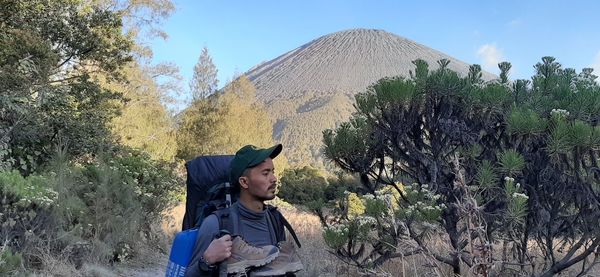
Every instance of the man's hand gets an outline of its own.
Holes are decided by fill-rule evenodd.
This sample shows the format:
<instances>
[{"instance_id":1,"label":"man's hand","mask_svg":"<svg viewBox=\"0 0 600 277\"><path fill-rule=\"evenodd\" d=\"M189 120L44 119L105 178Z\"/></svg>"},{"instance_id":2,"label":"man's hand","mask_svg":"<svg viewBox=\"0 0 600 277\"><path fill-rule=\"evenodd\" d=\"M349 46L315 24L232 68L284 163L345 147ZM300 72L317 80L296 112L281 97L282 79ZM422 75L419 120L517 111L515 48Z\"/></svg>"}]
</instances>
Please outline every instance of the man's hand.
<instances>
[{"instance_id":1,"label":"man's hand","mask_svg":"<svg viewBox=\"0 0 600 277\"><path fill-rule=\"evenodd\" d=\"M204 260L209 264L213 265L219 262L223 261L231 256L232 243L232 239L230 235L223 235L222 237L213 240L210 244L206 250L203 255Z\"/></svg>"}]
</instances>

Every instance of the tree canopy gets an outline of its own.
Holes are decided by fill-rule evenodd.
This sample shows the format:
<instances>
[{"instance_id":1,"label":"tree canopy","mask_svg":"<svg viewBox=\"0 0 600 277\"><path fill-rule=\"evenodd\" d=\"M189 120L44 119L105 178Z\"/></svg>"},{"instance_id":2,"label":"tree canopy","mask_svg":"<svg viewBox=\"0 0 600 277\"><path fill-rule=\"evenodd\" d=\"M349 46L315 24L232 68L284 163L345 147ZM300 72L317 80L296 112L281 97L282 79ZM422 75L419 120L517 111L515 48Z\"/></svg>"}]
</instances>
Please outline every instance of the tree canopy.
<instances>
[{"instance_id":1,"label":"tree canopy","mask_svg":"<svg viewBox=\"0 0 600 277\"><path fill-rule=\"evenodd\" d=\"M241 76L230 83L224 88L208 98L196 100L182 113L177 135L178 157L188 160L200 155L221 154L233 154L244 145L249 144L265 147L273 145L272 132L272 120L265 111L263 106L256 98L254 86L245 76ZM283 169L287 163L286 159L282 156L274 160L276 168Z\"/></svg>"},{"instance_id":2,"label":"tree canopy","mask_svg":"<svg viewBox=\"0 0 600 277\"><path fill-rule=\"evenodd\" d=\"M0 265L0 272L5 275L36 275L67 274L55 272L58 264L64 263L74 269L85 261L103 263L124 261L144 247L161 242L154 226L162 221L165 209L173 205L181 193L181 182L173 169L173 164L158 160L172 160L175 153L173 123L164 105L166 84L157 81L155 76L175 73L167 65L147 66L144 60L152 54L142 44L139 33L157 30L154 24L173 9L170 0L131 1L125 0L43 0L21 1L5 0L0 6L0 199Z\"/></svg>"},{"instance_id":3,"label":"tree canopy","mask_svg":"<svg viewBox=\"0 0 600 277\"><path fill-rule=\"evenodd\" d=\"M203 47L202 51L197 63L194 67L194 72L192 80L190 82L190 89L192 97L192 101L205 98L212 94L216 91L218 83L217 74L218 71L211 58L206 47Z\"/></svg>"},{"instance_id":4,"label":"tree canopy","mask_svg":"<svg viewBox=\"0 0 600 277\"><path fill-rule=\"evenodd\" d=\"M347 245L336 249L338 256L361 267L377 266L388 259L422 252L453 267L456 274L461 272L461 262L477 272L490 271L492 251L486 251L494 242L503 241L504 252L512 249L515 261L523 265L521 269L543 276L555 274L588 257L600 244L600 172L598 166L600 151L600 88L588 68L577 74L573 69L565 69L551 57L545 57L536 66L536 75L529 80L508 81L509 62L498 64L502 72L498 81L484 83L481 79L480 66L472 66L468 76L463 77L447 69L448 60L439 60L439 70L430 71L425 61L417 60L410 78L384 78L356 97L356 113L350 121L324 133L325 155L343 169L360 175L362 184L370 193L364 200L373 207L388 201L382 189L391 186L402 195L398 208L366 210L365 215L374 216L376 221L355 221L346 217L347 224L369 224L377 230L364 236L357 231L345 233ZM434 252L426 238L438 232L445 233L444 240L452 250L448 253ZM529 242L536 242L542 254L542 262L536 260ZM405 239L419 245L413 249L394 248ZM556 242L568 255L558 255ZM364 243L371 243L373 251L366 253ZM514 261L505 256L501 258L503 265Z\"/></svg>"},{"instance_id":5,"label":"tree canopy","mask_svg":"<svg viewBox=\"0 0 600 277\"><path fill-rule=\"evenodd\" d=\"M91 79L91 74L102 73L112 79L122 78L118 70L133 59L130 53L133 41L122 33L121 18L116 13L91 6L86 6L76 1L4 1L0 10L1 25L0 38L0 92L0 127L4 150L1 155L2 160L8 160L11 165L26 172L33 170L48 158L53 144L60 138L71 144L70 154L77 155L99 151L110 141L110 132L106 124L118 113L113 101L121 98L116 94L103 88Z\"/></svg>"}]
</instances>

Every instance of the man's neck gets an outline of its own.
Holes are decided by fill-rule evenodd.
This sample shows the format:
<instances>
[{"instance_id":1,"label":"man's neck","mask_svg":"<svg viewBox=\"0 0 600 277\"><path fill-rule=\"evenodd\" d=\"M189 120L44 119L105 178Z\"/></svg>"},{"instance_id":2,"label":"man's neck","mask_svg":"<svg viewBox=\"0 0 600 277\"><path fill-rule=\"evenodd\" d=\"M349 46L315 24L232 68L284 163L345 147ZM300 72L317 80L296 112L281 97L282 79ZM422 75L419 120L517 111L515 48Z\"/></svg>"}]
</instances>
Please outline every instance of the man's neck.
<instances>
[{"instance_id":1,"label":"man's neck","mask_svg":"<svg viewBox=\"0 0 600 277\"><path fill-rule=\"evenodd\" d=\"M250 197L247 195L242 193L239 200L243 206L250 210L254 212L262 212L264 209L264 202Z\"/></svg>"}]
</instances>

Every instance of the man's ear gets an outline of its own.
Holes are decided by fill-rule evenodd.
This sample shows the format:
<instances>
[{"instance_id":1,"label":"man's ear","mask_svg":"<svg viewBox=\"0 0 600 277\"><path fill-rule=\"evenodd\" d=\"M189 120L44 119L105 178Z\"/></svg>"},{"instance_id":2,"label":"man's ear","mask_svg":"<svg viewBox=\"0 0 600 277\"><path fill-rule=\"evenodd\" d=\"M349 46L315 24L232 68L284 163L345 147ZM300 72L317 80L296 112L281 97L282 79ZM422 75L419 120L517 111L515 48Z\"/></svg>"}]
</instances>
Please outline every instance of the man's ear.
<instances>
[{"instance_id":1,"label":"man's ear","mask_svg":"<svg viewBox=\"0 0 600 277\"><path fill-rule=\"evenodd\" d=\"M248 189L248 178L244 176L241 176L238 180L241 188L244 189Z\"/></svg>"}]
</instances>

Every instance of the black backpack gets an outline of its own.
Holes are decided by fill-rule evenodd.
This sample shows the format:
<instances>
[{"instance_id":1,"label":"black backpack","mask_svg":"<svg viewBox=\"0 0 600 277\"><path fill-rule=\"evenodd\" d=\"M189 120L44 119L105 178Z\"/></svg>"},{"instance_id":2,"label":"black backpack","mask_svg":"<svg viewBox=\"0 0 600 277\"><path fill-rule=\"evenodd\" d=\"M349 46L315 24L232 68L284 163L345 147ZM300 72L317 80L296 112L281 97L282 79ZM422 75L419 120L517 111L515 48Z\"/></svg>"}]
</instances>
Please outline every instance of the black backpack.
<instances>
[{"instance_id":1,"label":"black backpack","mask_svg":"<svg viewBox=\"0 0 600 277\"><path fill-rule=\"evenodd\" d=\"M209 191L214 191L213 187L223 184L229 181L229 165L234 156L230 155L221 155L219 156L201 156L189 161L185 164L187 173L186 188L186 209L183 221L182 230L187 230L195 227L200 224L206 215L204 215L204 208L211 199L219 196L213 195L209 195ZM218 199L212 199L216 201ZM223 202L225 201L223 197Z\"/></svg>"},{"instance_id":2,"label":"black backpack","mask_svg":"<svg viewBox=\"0 0 600 277\"><path fill-rule=\"evenodd\" d=\"M183 222L182 230L197 228L208 215L215 214L219 222L219 230L226 230L233 235L237 235L239 222L237 207L231 205L239 199L239 188L234 188L229 185L229 164L234 156L230 155L224 155L220 156L200 156L186 163L187 175L186 188L187 192L186 199L186 210ZM298 246L302 247L292 227L282 214L273 206L267 204L268 214L275 230L277 241L281 241L285 240L285 232L284 227L287 228Z\"/></svg>"}]
</instances>

